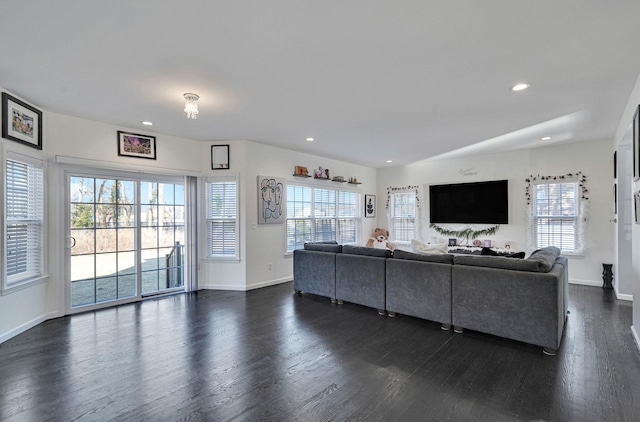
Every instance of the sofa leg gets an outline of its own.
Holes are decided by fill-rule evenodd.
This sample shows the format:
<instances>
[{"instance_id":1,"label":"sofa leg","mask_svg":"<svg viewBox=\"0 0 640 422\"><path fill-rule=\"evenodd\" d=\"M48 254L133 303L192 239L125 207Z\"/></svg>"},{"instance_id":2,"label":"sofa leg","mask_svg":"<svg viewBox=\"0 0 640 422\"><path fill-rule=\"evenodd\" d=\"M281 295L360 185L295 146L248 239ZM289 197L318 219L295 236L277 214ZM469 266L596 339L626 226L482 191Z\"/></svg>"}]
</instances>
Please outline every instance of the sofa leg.
<instances>
[{"instance_id":1,"label":"sofa leg","mask_svg":"<svg viewBox=\"0 0 640 422\"><path fill-rule=\"evenodd\" d=\"M377 309L378 315L383 316L385 315L385 311L381 309Z\"/></svg>"},{"instance_id":2,"label":"sofa leg","mask_svg":"<svg viewBox=\"0 0 640 422\"><path fill-rule=\"evenodd\" d=\"M344 304L343 303L343 301L341 300L337 300L337 304L340 305Z\"/></svg>"},{"instance_id":3,"label":"sofa leg","mask_svg":"<svg viewBox=\"0 0 640 422\"><path fill-rule=\"evenodd\" d=\"M388 311L387 314L389 317L394 318L396 315L396 313L392 311Z\"/></svg>"},{"instance_id":4,"label":"sofa leg","mask_svg":"<svg viewBox=\"0 0 640 422\"><path fill-rule=\"evenodd\" d=\"M459 333L457 334L463 333L464 330L463 327L457 326L454 325L454 329L453 327L454 333Z\"/></svg>"},{"instance_id":5,"label":"sofa leg","mask_svg":"<svg viewBox=\"0 0 640 422\"><path fill-rule=\"evenodd\" d=\"M295 294L300 295L301 293L301 291L297 289L294 289Z\"/></svg>"},{"instance_id":6,"label":"sofa leg","mask_svg":"<svg viewBox=\"0 0 640 422\"><path fill-rule=\"evenodd\" d=\"M557 354L557 349L547 348L548 347L543 347L543 352L545 355L554 356Z\"/></svg>"},{"instance_id":7,"label":"sofa leg","mask_svg":"<svg viewBox=\"0 0 640 422\"><path fill-rule=\"evenodd\" d=\"M451 324L448 324L444 323L441 325L441 329L447 331L451 329Z\"/></svg>"},{"instance_id":8,"label":"sofa leg","mask_svg":"<svg viewBox=\"0 0 640 422\"><path fill-rule=\"evenodd\" d=\"M331 303L334 304L336 303L336 299L334 298L330 298Z\"/></svg>"}]
</instances>

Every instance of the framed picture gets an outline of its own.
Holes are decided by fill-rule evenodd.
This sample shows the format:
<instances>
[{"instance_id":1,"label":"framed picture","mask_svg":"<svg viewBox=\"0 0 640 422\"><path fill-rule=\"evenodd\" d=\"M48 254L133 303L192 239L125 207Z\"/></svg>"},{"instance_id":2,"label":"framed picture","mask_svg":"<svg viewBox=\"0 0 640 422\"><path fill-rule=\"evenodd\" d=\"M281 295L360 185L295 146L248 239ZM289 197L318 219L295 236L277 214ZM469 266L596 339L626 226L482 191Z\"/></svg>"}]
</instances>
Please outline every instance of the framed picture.
<instances>
[{"instance_id":1,"label":"framed picture","mask_svg":"<svg viewBox=\"0 0 640 422\"><path fill-rule=\"evenodd\" d=\"M258 176L258 182L257 186L258 194L258 224L276 224L283 223L285 219L285 194L286 194L284 178L271 177L267 176Z\"/></svg>"},{"instance_id":2,"label":"framed picture","mask_svg":"<svg viewBox=\"0 0 640 422\"><path fill-rule=\"evenodd\" d=\"M640 177L640 140L639 142L640 134L640 107L639 105L633 119L633 177L634 180L638 180Z\"/></svg>"},{"instance_id":3,"label":"framed picture","mask_svg":"<svg viewBox=\"0 0 640 422\"><path fill-rule=\"evenodd\" d=\"M635 216L634 220L636 224L640 224L640 191L638 191L634 193L634 205L635 203L634 216Z\"/></svg>"},{"instance_id":4,"label":"framed picture","mask_svg":"<svg viewBox=\"0 0 640 422\"><path fill-rule=\"evenodd\" d=\"M614 151L613 160L613 176L615 180L617 177L617 151Z\"/></svg>"},{"instance_id":5,"label":"framed picture","mask_svg":"<svg viewBox=\"0 0 640 422\"><path fill-rule=\"evenodd\" d=\"M614 214L617 215L617 183L614 183Z\"/></svg>"},{"instance_id":6,"label":"framed picture","mask_svg":"<svg viewBox=\"0 0 640 422\"><path fill-rule=\"evenodd\" d=\"M376 196L374 195L369 195L365 194L365 202L364 213L366 218L375 218L376 216Z\"/></svg>"},{"instance_id":7,"label":"framed picture","mask_svg":"<svg viewBox=\"0 0 640 422\"><path fill-rule=\"evenodd\" d=\"M212 170L226 170L230 168L229 163L229 145L212 145L211 150L211 166Z\"/></svg>"},{"instance_id":8,"label":"framed picture","mask_svg":"<svg viewBox=\"0 0 640 422\"><path fill-rule=\"evenodd\" d=\"M156 160L156 137L147 135L137 134L120 131L118 131L118 155Z\"/></svg>"},{"instance_id":9,"label":"framed picture","mask_svg":"<svg viewBox=\"0 0 640 422\"><path fill-rule=\"evenodd\" d=\"M42 112L3 91L2 96L2 137L24 144L37 149L42 150Z\"/></svg>"}]
</instances>

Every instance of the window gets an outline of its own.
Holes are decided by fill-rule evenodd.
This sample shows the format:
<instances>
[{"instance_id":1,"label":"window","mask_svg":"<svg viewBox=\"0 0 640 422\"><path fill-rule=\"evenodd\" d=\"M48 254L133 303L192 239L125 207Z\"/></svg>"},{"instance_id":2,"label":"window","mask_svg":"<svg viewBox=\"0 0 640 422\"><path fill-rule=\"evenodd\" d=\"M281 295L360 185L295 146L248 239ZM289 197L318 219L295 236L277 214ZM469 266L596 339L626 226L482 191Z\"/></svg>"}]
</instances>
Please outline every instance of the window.
<instances>
[{"instance_id":1,"label":"window","mask_svg":"<svg viewBox=\"0 0 640 422\"><path fill-rule=\"evenodd\" d=\"M552 183L539 183L533 185L533 223L534 247L539 248L550 246L555 246L559 248L565 253L577 253L581 243L579 233L579 188L577 180L572 182Z\"/></svg>"},{"instance_id":2,"label":"window","mask_svg":"<svg viewBox=\"0 0 640 422\"><path fill-rule=\"evenodd\" d=\"M8 289L39 279L43 276L44 252L43 248L44 238L43 218L44 214L43 166L41 161L10 154L6 161L5 190L5 268L4 287Z\"/></svg>"},{"instance_id":3,"label":"window","mask_svg":"<svg viewBox=\"0 0 640 422\"><path fill-rule=\"evenodd\" d=\"M234 258L238 258L238 225L237 186L235 177L223 177L212 179L206 184L207 234L207 257Z\"/></svg>"},{"instance_id":4,"label":"window","mask_svg":"<svg viewBox=\"0 0 640 422\"><path fill-rule=\"evenodd\" d=\"M415 192L405 192L401 193L394 193L390 195L391 223L390 237L392 238L392 241L409 241L415 238L416 226L416 196Z\"/></svg>"},{"instance_id":5,"label":"window","mask_svg":"<svg viewBox=\"0 0 640 422\"><path fill-rule=\"evenodd\" d=\"M341 244L356 243L360 217L360 194L356 192L317 188L308 186L288 184L287 189L287 199L286 248L287 252L303 248L305 242L318 241L336 241Z\"/></svg>"}]
</instances>

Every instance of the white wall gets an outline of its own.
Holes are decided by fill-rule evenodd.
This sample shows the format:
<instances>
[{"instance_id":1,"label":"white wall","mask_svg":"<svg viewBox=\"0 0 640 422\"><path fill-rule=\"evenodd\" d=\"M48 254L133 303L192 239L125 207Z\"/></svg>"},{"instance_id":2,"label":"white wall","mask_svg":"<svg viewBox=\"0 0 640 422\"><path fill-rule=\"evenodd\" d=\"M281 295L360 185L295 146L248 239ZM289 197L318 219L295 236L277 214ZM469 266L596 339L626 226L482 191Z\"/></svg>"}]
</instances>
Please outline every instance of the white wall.
<instances>
[{"instance_id":1,"label":"white wall","mask_svg":"<svg viewBox=\"0 0 640 422\"><path fill-rule=\"evenodd\" d=\"M640 339L638 335L640 331L640 224L633 224L632 231L632 246L631 250L632 260L632 276L631 284L633 296L633 321L632 332L636 340L636 344L640 349ZM640 75L631 93L627 104L623 113L614 138L614 145L617 146L624 142L625 135L629 126L633 122L633 117L640 103ZM631 182L631 191L632 193L640 190L640 180L636 180ZM634 210L633 208L629 211L633 214ZM633 207L633 201L629 205Z\"/></svg>"},{"instance_id":2,"label":"white wall","mask_svg":"<svg viewBox=\"0 0 640 422\"><path fill-rule=\"evenodd\" d=\"M346 189L353 189L362 193L376 193L376 170L366 167L274 147L250 141L230 141L230 169L226 171L205 169L203 176L227 174L239 175L240 205L240 222L241 256L239 262L224 262L209 260L202 261L200 287L215 289L247 290L292 280L293 273L292 256L285 253L285 224L258 224L257 180L259 175L285 178L289 182L303 182L319 186ZM311 171L319 166L330 169L331 176L341 175L347 178L355 175L362 184L357 186L310 179L297 179L292 176L296 165L306 166ZM362 218L363 236L367 237L374 227L374 220ZM202 155L206 164L210 153L210 145L204 145Z\"/></svg>"},{"instance_id":3,"label":"white wall","mask_svg":"<svg viewBox=\"0 0 640 422\"><path fill-rule=\"evenodd\" d=\"M64 315L66 310L65 275L65 250L66 240L64 206L64 166L56 163L56 156L62 156L76 160L78 164L91 168L108 168L139 172L174 175L190 173L201 174L201 142L155 133L144 128L127 128L49 112L43 110L43 150L39 151L4 139L0 140L5 151L13 151L37 157L48 161L47 177L45 183L48 199L48 207L46 211L48 246L47 250L49 279L45 282L16 292L0 296L0 343L47 319ZM117 130L156 135L157 160L151 160L117 156Z\"/></svg>"},{"instance_id":4,"label":"white wall","mask_svg":"<svg viewBox=\"0 0 640 422\"><path fill-rule=\"evenodd\" d=\"M589 192L589 216L586 249L583 257L569 257L569 274L570 282L602 286L602 263L613 263L614 237L613 226L610 221L613 217L613 189L611 149L611 140L553 146L541 148L446 160L428 160L408 166L384 169L378 171L378 203L378 223L387 227L385 203L387 194L387 187L402 187L410 185L422 186L420 218L420 236L423 241L429 241L432 235L444 241L443 237L428 227L428 185L509 179L509 224L500 226L496 234L488 237L494 245L503 246L508 240L513 251L532 251L527 249L527 209L525 197L525 179L532 175L562 175L582 171L587 177L587 185ZM445 225L452 228L456 225Z\"/></svg>"}]
</instances>

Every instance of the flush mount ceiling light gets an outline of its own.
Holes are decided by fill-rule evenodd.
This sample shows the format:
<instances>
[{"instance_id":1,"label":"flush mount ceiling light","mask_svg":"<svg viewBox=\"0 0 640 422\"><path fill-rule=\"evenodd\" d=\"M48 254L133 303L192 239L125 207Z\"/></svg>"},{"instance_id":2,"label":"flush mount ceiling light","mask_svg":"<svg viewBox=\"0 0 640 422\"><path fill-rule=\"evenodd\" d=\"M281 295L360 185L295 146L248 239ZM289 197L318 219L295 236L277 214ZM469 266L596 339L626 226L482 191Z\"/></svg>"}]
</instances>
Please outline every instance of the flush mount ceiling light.
<instances>
[{"instance_id":1,"label":"flush mount ceiling light","mask_svg":"<svg viewBox=\"0 0 640 422\"><path fill-rule=\"evenodd\" d=\"M392 163L394 161L390 160L385 161L388 163Z\"/></svg>"},{"instance_id":2,"label":"flush mount ceiling light","mask_svg":"<svg viewBox=\"0 0 640 422\"><path fill-rule=\"evenodd\" d=\"M545 137L541 137L540 140L543 141L551 140L552 139L551 136L543 136Z\"/></svg>"},{"instance_id":3,"label":"flush mount ceiling light","mask_svg":"<svg viewBox=\"0 0 640 422\"><path fill-rule=\"evenodd\" d=\"M311 137L307 137L306 140L306 141L311 142L315 141L313 140L315 139Z\"/></svg>"},{"instance_id":4,"label":"flush mount ceiling light","mask_svg":"<svg viewBox=\"0 0 640 422\"><path fill-rule=\"evenodd\" d=\"M144 125L150 126L154 124L153 123L149 121L142 121L141 123Z\"/></svg>"},{"instance_id":5,"label":"flush mount ceiling light","mask_svg":"<svg viewBox=\"0 0 640 422\"><path fill-rule=\"evenodd\" d=\"M186 101L184 110L187 114L187 118L192 119L196 119L199 112L197 102L199 98L198 94L190 93L184 93L184 97Z\"/></svg>"},{"instance_id":6,"label":"flush mount ceiling light","mask_svg":"<svg viewBox=\"0 0 640 422\"><path fill-rule=\"evenodd\" d=\"M529 83L518 83L511 88L512 91L521 91L526 89L530 87L532 85Z\"/></svg>"}]
</instances>

